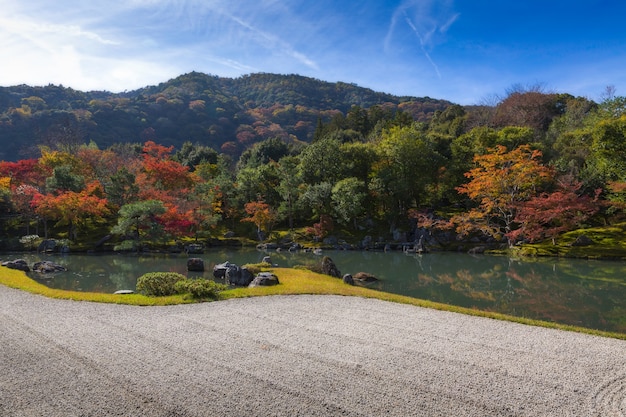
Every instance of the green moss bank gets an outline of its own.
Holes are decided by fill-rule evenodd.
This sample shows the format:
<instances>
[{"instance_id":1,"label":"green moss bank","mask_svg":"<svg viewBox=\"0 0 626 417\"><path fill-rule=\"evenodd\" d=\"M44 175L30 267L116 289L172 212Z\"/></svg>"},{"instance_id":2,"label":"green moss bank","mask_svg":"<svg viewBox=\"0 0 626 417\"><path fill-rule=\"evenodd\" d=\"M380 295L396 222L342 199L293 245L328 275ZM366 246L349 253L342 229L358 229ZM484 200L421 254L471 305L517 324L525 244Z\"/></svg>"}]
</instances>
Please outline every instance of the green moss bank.
<instances>
[{"instance_id":1,"label":"green moss bank","mask_svg":"<svg viewBox=\"0 0 626 417\"><path fill-rule=\"evenodd\" d=\"M549 240L535 244L525 244L511 250L516 254L523 256L548 256L593 259L620 260L626 260L626 223L621 223L615 225L582 229L566 233L560 236L553 241Z\"/></svg>"}]
</instances>

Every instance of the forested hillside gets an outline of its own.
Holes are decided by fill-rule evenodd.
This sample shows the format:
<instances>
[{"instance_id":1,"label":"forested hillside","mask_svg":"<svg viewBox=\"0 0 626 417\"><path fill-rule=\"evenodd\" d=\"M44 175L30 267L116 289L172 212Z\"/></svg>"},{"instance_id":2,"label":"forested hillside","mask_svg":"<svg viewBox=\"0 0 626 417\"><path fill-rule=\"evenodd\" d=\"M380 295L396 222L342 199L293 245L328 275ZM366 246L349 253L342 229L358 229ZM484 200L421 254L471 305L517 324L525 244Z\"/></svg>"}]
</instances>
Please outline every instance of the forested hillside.
<instances>
[{"instance_id":1,"label":"forested hillside","mask_svg":"<svg viewBox=\"0 0 626 417\"><path fill-rule=\"evenodd\" d=\"M229 80L193 73L154 87L123 94L83 93L60 87L16 87L2 90L0 103L4 106L1 129L2 151L11 153L0 165L0 246L16 249L20 235L25 245L44 236L62 238L86 247L108 234L117 249L135 249L187 239L211 239L228 231L252 239L271 237L274 229L290 230L298 238L314 240L350 238L370 245L374 240L419 243L426 239L433 248L458 249L460 242L504 247L526 242L556 241L562 233L594 225L610 225L623 222L626 197L626 98L609 95L599 104L585 98L530 89L511 89L495 105L466 107L432 99L397 98L346 84L330 84L296 76L255 75ZM34 146L32 157L22 157L18 149L28 143Z\"/></svg>"},{"instance_id":2,"label":"forested hillside","mask_svg":"<svg viewBox=\"0 0 626 417\"><path fill-rule=\"evenodd\" d=\"M318 120L328 123L336 114L346 114L352 107L367 108L378 106L385 112L403 111L417 121L428 121L436 111L446 109L452 103L428 98L397 97L344 83L330 83L295 75L254 74L234 79L222 78L199 73L190 73L158 85L120 94L101 92L82 92L60 86L33 87L21 86L0 88L0 160L15 160L39 155L38 146L43 145L95 143L102 149L117 143L142 143L148 140L179 148L187 141L209 146L220 152L237 155L254 143L278 136L287 142L311 142Z\"/></svg>"}]
</instances>

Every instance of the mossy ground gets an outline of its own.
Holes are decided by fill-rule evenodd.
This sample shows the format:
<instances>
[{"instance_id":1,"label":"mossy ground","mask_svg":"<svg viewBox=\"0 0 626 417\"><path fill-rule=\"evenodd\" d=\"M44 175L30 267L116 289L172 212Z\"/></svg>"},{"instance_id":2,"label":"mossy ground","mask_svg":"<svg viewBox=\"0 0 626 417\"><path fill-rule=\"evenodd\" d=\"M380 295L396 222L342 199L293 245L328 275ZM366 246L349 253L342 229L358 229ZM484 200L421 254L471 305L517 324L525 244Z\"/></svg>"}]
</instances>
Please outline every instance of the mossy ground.
<instances>
[{"instance_id":1,"label":"mossy ground","mask_svg":"<svg viewBox=\"0 0 626 417\"><path fill-rule=\"evenodd\" d=\"M548 240L540 243L532 244L526 244L514 249L514 252L523 256L550 256L595 259L626 260L626 223L621 223L609 226L581 229L566 233L558 237L554 241ZM581 234L590 239L593 243L583 246L574 246L572 245Z\"/></svg>"}]
</instances>

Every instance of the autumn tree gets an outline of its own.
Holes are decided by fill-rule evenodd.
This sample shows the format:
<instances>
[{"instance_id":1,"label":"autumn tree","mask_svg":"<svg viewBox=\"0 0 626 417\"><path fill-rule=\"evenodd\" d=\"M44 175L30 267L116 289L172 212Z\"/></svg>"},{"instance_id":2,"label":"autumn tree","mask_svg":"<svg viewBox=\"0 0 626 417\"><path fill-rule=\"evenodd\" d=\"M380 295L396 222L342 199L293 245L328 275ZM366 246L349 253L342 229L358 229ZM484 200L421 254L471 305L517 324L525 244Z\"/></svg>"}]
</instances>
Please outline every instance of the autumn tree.
<instances>
[{"instance_id":1,"label":"autumn tree","mask_svg":"<svg viewBox=\"0 0 626 417\"><path fill-rule=\"evenodd\" d=\"M245 204L245 210L249 217L245 217L240 221L245 222L251 222L255 224L257 228L257 234L260 241L264 240L264 232L270 232L277 218L276 212L266 203L262 201L253 201Z\"/></svg>"},{"instance_id":2,"label":"autumn tree","mask_svg":"<svg viewBox=\"0 0 626 417\"><path fill-rule=\"evenodd\" d=\"M544 192L525 201L518 202L517 210L514 221L519 224L519 228L509 232L508 237L513 242L522 237L532 242L551 238L554 244L555 237L562 233L579 227L588 219L599 211L598 196L601 190L597 190L594 196L582 195L579 192L583 183L573 182L569 177L558 183L558 190L551 192Z\"/></svg>"},{"instance_id":3,"label":"autumn tree","mask_svg":"<svg viewBox=\"0 0 626 417\"><path fill-rule=\"evenodd\" d=\"M36 195L33 199L32 204L36 207L35 212L39 215L46 219L57 220L57 225L68 227L68 237L71 239L77 239L77 230L86 227L90 220L97 221L109 213L106 199L102 197L104 193L100 184L96 181L90 183L82 190L77 192L70 190L58 193L40 194Z\"/></svg>"},{"instance_id":4,"label":"autumn tree","mask_svg":"<svg viewBox=\"0 0 626 417\"><path fill-rule=\"evenodd\" d=\"M171 158L173 147L166 147L157 144L151 141L145 143L143 150L143 168L147 177L148 183L157 188L166 190L181 189L185 189L191 186L193 181L189 175L189 168Z\"/></svg>"},{"instance_id":5,"label":"autumn tree","mask_svg":"<svg viewBox=\"0 0 626 417\"><path fill-rule=\"evenodd\" d=\"M460 231L476 228L496 238L509 235L513 230L515 219L520 202L530 199L540 191L541 187L550 181L552 177L552 171L541 163L541 152L533 149L528 145L523 145L511 151L507 151L505 147L501 145L495 148L488 154L475 156L474 161L477 166L465 174L470 180L467 184L457 187L458 192L466 195L479 205L467 213L454 219L460 226Z\"/></svg>"}]
</instances>

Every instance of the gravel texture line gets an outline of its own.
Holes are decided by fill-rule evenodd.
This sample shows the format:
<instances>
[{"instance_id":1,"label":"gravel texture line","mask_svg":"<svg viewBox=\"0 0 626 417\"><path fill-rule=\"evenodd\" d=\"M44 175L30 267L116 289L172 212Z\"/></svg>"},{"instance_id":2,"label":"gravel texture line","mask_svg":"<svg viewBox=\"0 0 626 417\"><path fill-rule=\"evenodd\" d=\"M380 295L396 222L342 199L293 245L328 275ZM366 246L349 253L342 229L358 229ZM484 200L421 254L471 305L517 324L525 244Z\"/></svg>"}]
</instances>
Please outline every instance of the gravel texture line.
<instances>
[{"instance_id":1,"label":"gravel texture line","mask_svg":"<svg viewBox=\"0 0 626 417\"><path fill-rule=\"evenodd\" d=\"M0 416L452 416L626 416L626 341L535 327L369 299L335 296L275 296L166 307L137 307L49 299L0 286Z\"/></svg>"}]
</instances>

